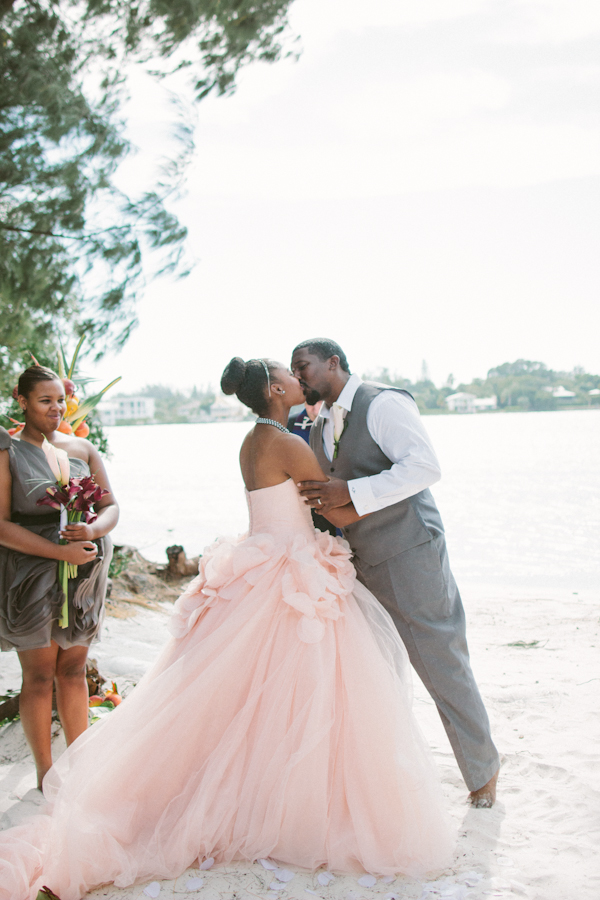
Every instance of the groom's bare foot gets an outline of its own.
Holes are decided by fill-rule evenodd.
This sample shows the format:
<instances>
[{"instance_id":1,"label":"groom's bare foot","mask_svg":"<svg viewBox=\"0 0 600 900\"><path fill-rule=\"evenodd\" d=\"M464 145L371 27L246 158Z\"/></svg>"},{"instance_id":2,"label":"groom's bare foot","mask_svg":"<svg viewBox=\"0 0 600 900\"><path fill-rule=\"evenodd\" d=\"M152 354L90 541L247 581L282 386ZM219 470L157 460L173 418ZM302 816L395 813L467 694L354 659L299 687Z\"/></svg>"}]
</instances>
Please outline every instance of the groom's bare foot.
<instances>
[{"instance_id":1,"label":"groom's bare foot","mask_svg":"<svg viewBox=\"0 0 600 900\"><path fill-rule=\"evenodd\" d=\"M491 808L496 800L496 787L499 773L499 769L492 778L482 787L475 791L471 791L468 798L470 805L475 808Z\"/></svg>"}]
</instances>

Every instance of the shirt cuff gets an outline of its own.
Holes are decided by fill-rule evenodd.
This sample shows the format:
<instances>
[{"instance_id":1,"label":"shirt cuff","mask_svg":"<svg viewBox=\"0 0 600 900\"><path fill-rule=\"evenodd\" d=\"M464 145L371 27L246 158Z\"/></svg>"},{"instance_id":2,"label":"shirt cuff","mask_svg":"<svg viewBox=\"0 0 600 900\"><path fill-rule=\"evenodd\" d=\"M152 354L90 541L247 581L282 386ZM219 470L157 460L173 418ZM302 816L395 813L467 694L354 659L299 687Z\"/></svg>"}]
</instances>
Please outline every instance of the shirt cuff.
<instances>
[{"instance_id":1,"label":"shirt cuff","mask_svg":"<svg viewBox=\"0 0 600 900\"><path fill-rule=\"evenodd\" d=\"M351 499L356 511L361 516L377 510L377 504L373 494L369 478L369 476L347 481Z\"/></svg>"}]
</instances>

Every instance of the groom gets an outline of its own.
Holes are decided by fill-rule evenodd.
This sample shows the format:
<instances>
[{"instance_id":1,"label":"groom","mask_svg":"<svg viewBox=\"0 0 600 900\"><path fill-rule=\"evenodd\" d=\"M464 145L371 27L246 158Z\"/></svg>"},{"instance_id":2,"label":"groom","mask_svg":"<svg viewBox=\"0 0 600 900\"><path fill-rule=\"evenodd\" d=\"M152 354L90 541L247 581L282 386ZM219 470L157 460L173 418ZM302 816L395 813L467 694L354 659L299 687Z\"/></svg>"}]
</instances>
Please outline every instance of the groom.
<instances>
[{"instance_id":1,"label":"groom","mask_svg":"<svg viewBox=\"0 0 600 900\"><path fill-rule=\"evenodd\" d=\"M470 666L462 602L448 563L443 524L428 486L440 480L439 464L421 422L416 404L409 392L362 380L351 373L344 353L336 342L318 337L298 345L293 352L291 367L303 389L308 404L325 401L311 431L310 443L329 482L304 482L299 486L310 505L326 516L329 510L352 502L362 519L342 530L352 549L357 576L390 613L410 656L411 662L434 700L470 793L469 800L474 807L491 807L495 800L500 759L491 738L488 717Z\"/></svg>"}]
</instances>

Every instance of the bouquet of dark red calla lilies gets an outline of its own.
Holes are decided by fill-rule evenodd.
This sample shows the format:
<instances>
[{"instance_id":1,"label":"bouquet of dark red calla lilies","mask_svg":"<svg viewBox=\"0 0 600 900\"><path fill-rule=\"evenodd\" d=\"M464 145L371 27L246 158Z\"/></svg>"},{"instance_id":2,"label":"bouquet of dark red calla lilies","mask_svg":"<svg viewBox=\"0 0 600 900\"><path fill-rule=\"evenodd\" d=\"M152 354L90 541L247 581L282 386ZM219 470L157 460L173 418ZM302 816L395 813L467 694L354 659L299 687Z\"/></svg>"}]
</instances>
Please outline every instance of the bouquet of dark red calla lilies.
<instances>
[{"instance_id":1,"label":"bouquet of dark red calla lilies","mask_svg":"<svg viewBox=\"0 0 600 900\"><path fill-rule=\"evenodd\" d=\"M70 477L70 466L67 453L44 439L42 447L50 467L58 482L48 487L45 496L37 500L37 506L49 506L61 512L60 531L70 522L76 523L84 519L88 525L98 517L93 507L108 491L98 486L92 475ZM58 566L58 580L63 592L64 599L59 622L60 627L64 628L68 627L68 580L77 577L78 567L60 559ZM61 538L60 543L64 545L67 541Z\"/></svg>"}]
</instances>

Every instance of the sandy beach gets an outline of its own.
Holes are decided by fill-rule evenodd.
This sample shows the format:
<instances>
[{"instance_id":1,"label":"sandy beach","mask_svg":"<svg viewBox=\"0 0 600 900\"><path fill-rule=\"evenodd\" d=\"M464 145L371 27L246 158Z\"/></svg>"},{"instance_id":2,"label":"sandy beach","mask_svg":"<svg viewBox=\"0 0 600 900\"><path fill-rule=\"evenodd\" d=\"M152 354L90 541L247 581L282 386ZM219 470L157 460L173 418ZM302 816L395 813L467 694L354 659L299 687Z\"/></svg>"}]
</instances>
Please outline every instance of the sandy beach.
<instances>
[{"instance_id":1,"label":"sandy beach","mask_svg":"<svg viewBox=\"0 0 600 900\"><path fill-rule=\"evenodd\" d=\"M600 894L600 792L597 781L600 770L600 712L598 708L600 614L597 604L574 595L556 599L466 595L472 662L491 717L495 738L503 759L497 805L491 810L472 810L465 803L466 791L431 699L415 677L415 712L437 759L448 807L458 830L453 866L422 881L402 877L361 884L356 876L335 876L333 880L291 869L266 868L260 863L189 870L175 881L141 884L128 889L100 888L86 896L116 900L151 897L208 900L320 897L324 900L366 900L370 898L445 898L526 897L538 900L595 900ZM165 637L168 606L160 610L139 609L127 618L106 617L102 642L91 649L103 675L113 678L126 693L155 657ZM0 728L0 822L2 829L22 821L44 801L35 789L34 773L19 721ZM3 654L0 691L19 686L19 669L16 654ZM64 745L59 725L55 724L54 751L57 756Z\"/></svg>"}]
</instances>

